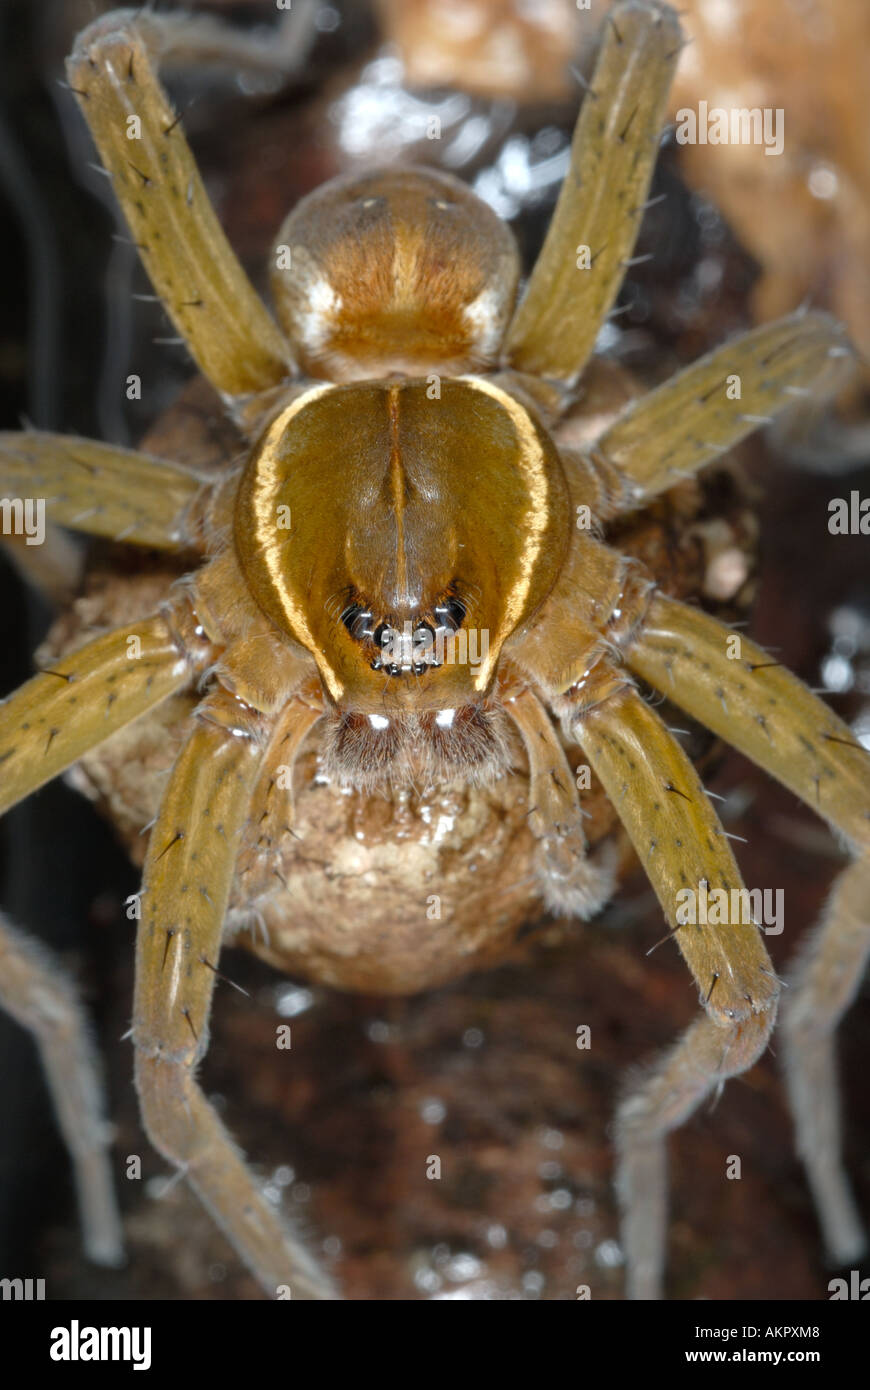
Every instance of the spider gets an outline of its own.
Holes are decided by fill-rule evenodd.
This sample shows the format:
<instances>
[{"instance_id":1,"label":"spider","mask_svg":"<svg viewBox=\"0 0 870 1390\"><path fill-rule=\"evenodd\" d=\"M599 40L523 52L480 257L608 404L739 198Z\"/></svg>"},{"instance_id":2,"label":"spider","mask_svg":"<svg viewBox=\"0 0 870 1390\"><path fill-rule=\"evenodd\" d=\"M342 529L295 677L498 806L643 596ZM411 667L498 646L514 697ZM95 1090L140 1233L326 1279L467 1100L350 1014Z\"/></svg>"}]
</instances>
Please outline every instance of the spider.
<instances>
[{"instance_id":1,"label":"spider","mask_svg":"<svg viewBox=\"0 0 870 1390\"><path fill-rule=\"evenodd\" d=\"M31 430L0 436L0 477L7 496L45 495L50 521L136 545L199 555L198 563L144 615L62 656L0 705L3 810L112 740L165 738L167 709L184 732L150 832L140 897L132 1035L143 1124L155 1148L183 1173L270 1296L329 1300L338 1294L329 1275L266 1199L198 1083L222 943L255 919L247 944L268 960L339 988L415 993L498 956L508 934L478 897L475 927L432 892L435 839L420 839L419 877L399 894L388 840L373 868L371 919L336 920L336 893L325 872L293 891L308 790L299 780L304 750L317 746L324 794L370 800L408 788L468 788L471 840L496 832L479 793L515 780L514 741L525 749L537 900L549 909L589 919L614 893L613 855L586 842L582 793L598 778L631 840L698 988L702 1012L673 1049L636 1080L619 1107L616 1140L629 1296L660 1297L665 1260L667 1136L728 1078L750 1068L768 1044L781 992L728 841L693 765L642 691L660 692L767 770L817 811L855 852L791 977L780 1034L799 1144L831 1255L844 1264L861 1252L864 1238L840 1159L834 1056L835 1027L856 993L868 952L868 758L847 726L776 661L742 635L660 590L647 567L606 543L607 524L646 506L802 396L830 394L853 358L842 328L823 314L802 312L749 332L627 405L591 444L569 443L565 425L632 256L682 34L672 9L656 1L623 0L611 9L572 143L571 163L543 248L520 298L518 255L508 228L456 178L418 168L332 180L300 202L277 232L271 267L277 324L250 286L217 221L155 67L167 37L164 16L118 11L95 22L77 38L67 72L157 294L247 445L216 477L142 453ZM122 1250L94 1065L76 998L34 942L0 923L0 1001L37 1036L77 1176L86 1246L94 1258L116 1262ZM565 747L585 758L575 777Z\"/></svg>"}]
</instances>

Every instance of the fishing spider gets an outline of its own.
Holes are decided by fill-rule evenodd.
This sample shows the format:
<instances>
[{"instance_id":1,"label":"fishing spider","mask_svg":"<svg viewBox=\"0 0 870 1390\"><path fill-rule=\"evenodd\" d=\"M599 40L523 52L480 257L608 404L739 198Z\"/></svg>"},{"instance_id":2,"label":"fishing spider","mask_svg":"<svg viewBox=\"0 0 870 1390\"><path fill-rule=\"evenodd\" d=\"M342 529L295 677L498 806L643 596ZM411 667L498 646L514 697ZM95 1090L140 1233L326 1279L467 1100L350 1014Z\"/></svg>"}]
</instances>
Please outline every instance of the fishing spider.
<instances>
[{"instance_id":1,"label":"fishing spider","mask_svg":"<svg viewBox=\"0 0 870 1390\"><path fill-rule=\"evenodd\" d=\"M572 143L571 164L541 253L517 305L518 256L509 230L457 179L418 168L334 180L301 201L277 233L271 274L278 327L249 284L218 223L155 69L166 36L161 16L117 11L79 36L67 72L155 289L190 351L248 441L244 457L212 479L146 454L30 430L1 437L0 474L7 494L45 494L51 521L144 547L198 550L202 560L148 616L96 638L37 675L0 707L2 808L9 807L168 700L198 690L151 834L144 869L132 1033L143 1122L156 1149L183 1172L269 1295L334 1298L332 1281L264 1197L198 1083L221 944L254 909L268 932L251 947L333 986L409 993L441 982L486 958L486 919L473 942L428 909L425 864L394 933L377 915L375 876L371 921L340 922L313 897L304 903L309 935L300 949L281 890L294 864L292 769L309 734L319 745L324 780L364 798L404 785L489 785L512 772L511 729L525 747L539 901L586 919L610 899L615 873L605 852L587 853L580 793L564 747L577 744L626 828L700 993L701 1015L620 1104L616 1144L630 1295L658 1297L664 1263L667 1135L728 1078L752 1066L771 1037L780 989L756 921L741 914L694 924L679 915L687 894L740 889L740 869L696 771L636 682L661 692L783 782L826 820L855 852L791 978L781 1036L798 1139L831 1255L843 1263L860 1253L862 1232L839 1157L834 1030L856 992L868 951L868 759L845 724L767 653L697 609L661 594L647 570L602 540L605 525L694 473L799 396L830 392L852 354L839 325L819 313L795 314L728 343L623 409L589 448L564 443L563 426L630 259L653 168L681 29L667 5L624 0L612 9ZM86 1244L96 1259L116 1260L121 1250L98 1093L78 1005L43 953L7 923L2 926L0 998L38 1038L78 1177Z\"/></svg>"}]
</instances>

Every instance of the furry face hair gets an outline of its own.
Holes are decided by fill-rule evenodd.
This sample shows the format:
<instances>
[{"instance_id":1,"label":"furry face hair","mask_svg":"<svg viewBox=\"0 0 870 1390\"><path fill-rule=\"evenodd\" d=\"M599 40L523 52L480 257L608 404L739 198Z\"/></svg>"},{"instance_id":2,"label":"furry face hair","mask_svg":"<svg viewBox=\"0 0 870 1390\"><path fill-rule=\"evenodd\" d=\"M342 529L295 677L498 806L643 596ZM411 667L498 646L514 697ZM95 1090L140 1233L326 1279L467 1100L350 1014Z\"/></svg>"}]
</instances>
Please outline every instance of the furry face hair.
<instances>
[{"instance_id":1,"label":"furry face hair","mask_svg":"<svg viewBox=\"0 0 870 1390\"><path fill-rule=\"evenodd\" d=\"M441 711L393 712L388 716L335 710L324 723L321 746L325 773L342 784L368 791L386 786L420 786L461 777L476 785L487 785L510 768L511 760L506 717L500 703L488 701Z\"/></svg>"}]
</instances>

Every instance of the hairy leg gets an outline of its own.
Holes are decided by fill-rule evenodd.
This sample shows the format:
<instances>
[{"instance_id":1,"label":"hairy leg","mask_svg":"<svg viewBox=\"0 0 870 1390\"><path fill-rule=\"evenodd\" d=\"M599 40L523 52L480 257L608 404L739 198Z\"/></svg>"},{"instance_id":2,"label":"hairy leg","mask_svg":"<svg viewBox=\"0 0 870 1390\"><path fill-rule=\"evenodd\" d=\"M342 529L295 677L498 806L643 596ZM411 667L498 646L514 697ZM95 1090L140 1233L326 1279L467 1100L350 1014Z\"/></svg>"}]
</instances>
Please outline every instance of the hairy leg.
<instances>
[{"instance_id":1,"label":"hairy leg","mask_svg":"<svg viewBox=\"0 0 870 1390\"><path fill-rule=\"evenodd\" d=\"M742 881L727 839L690 760L629 680L600 655L585 658L582 677L558 691L551 685L551 701L568 734L581 745L626 828L659 899L674 938L694 976L706 1017L695 1022L676 1046L635 1085L618 1111L618 1188L624 1211L623 1229L630 1297L657 1298L661 1293L666 1231L666 1139L723 1080L750 1067L764 1048L775 1018L778 984L758 929L733 894L742 890ZM715 902L716 889L726 891L728 910L720 921L700 909L701 898Z\"/></svg>"},{"instance_id":2,"label":"hairy leg","mask_svg":"<svg viewBox=\"0 0 870 1390\"><path fill-rule=\"evenodd\" d=\"M607 486L596 513L603 519L641 505L682 478L692 474L806 395L818 400L833 394L853 370L855 357L843 327L822 313L796 313L737 337L706 355L627 407L591 448L589 461Z\"/></svg>"},{"instance_id":3,"label":"hairy leg","mask_svg":"<svg viewBox=\"0 0 870 1390\"><path fill-rule=\"evenodd\" d=\"M839 1088L835 1048L837 1026L857 995L870 958L870 860L856 860L838 876L820 922L809 935L786 977L787 988L782 1013L783 1061L800 1157L804 1163L820 1220L827 1251L835 1264L850 1264L866 1253L867 1237L843 1168Z\"/></svg>"},{"instance_id":4,"label":"hairy leg","mask_svg":"<svg viewBox=\"0 0 870 1390\"><path fill-rule=\"evenodd\" d=\"M842 1166L836 1086L829 1084L834 1074L834 1035L839 1020L855 996L870 952L870 756L855 740L850 729L788 671L757 646L698 611L657 594L626 652L626 661L634 670L791 789L849 842L858 857L836 883L825 919L805 948L791 981L782 1012L786 1072L794 1111L799 1151L806 1163L826 1239L835 1258L849 1258L864 1247L864 1238Z\"/></svg>"},{"instance_id":5,"label":"hairy leg","mask_svg":"<svg viewBox=\"0 0 870 1390\"><path fill-rule=\"evenodd\" d=\"M320 1299L336 1297L333 1287L299 1237L288 1228L264 1196L194 1076L207 1047L209 1016L226 910L241 836L254 788L273 733L272 724L220 689L200 706L200 723L178 758L149 842L143 885L143 910L138 939L133 1035L136 1049L136 1076L145 1127L158 1152L179 1166L270 1297L287 1288L293 1298Z\"/></svg>"},{"instance_id":6,"label":"hairy leg","mask_svg":"<svg viewBox=\"0 0 870 1390\"><path fill-rule=\"evenodd\" d=\"M529 825L538 840L536 865L546 905L553 911L589 918L599 911L613 891L613 875L606 866L590 859L583 827L579 792L563 749L544 706L529 687L515 684L502 692L505 709L521 733L529 763Z\"/></svg>"},{"instance_id":7,"label":"hairy leg","mask_svg":"<svg viewBox=\"0 0 870 1390\"><path fill-rule=\"evenodd\" d=\"M606 19L600 56L574 132L570 166L544 243L523 298L508 329L504 347L505 365L573 384L591 354L598 333L619 292L638 231L659 146L668 92L683 38L674 11L667 5L626 0L613 6Z\"/></svg>"},{"instance_id":8,"label":"hairy leg","mask_svg":"<svg viewBox=\"0 0 870 1390\"><path fill-rule=\"evenodd\" d=\"M261 391L278 384L289 374L290 349L245 274L216 217L180 125L158 81L154 64L166 41L166 28L160 15L126 10L114 12L94 22L79 35L66 69L149 276L170 317L205 375L219 391L231 397Z\"/></svg>"},{"instance_id":9,"label":"hairy leg","mask_svg":"<svg viewBox=\"0 0 870 1390\"><path fill-rule=\"evenodd\" d=\"M775 1019L774 1005L765 1013L723 1026L706 1016L695 1021L671 1050L629 1084L626 1096L618 1108L616 1126L617 1167L616 1186L623 1209L623 1241L627 1266L626 1296L634 1300L653 1300L661 1297L666 1244L667 1206L667 1167L666 1136L685 1122L710 1093L722 1086L725 1080L751 1068L766 1048Z\"/></svg>"},{"instance_id":10,"label":"hairy leg","mask_svg":"<svg viewBox=\"0 0 870 1390\"><path fill-rule=\"evenodd\" d=\"M181 602L162 613L106 635L64 658L57 668L39 674L0 704L0 811L4 811L58 774L91 748L190 681L193 671L205 664L207 647L196 635L194 619ZM0 918L0 1005L32 1032L38 1043L59 1123L74 1164L86 1247L92 1259L117 1264L122 1257L120 1227L112 1188L98 1069L81 1005L48 951Z\"/></svg>"},{"instance_id":11,"label":"hairy leg","mask_svg":"<svg viewBox=\"0 0 870 1390\"><path fill-rule=\"evenodd\" d=\"M205 665L210 647L196 635L190 612L182 604L108 634L59 660L56 666L39 673L0 705L0 814L57 775L112 734L190 682L193 673Z\"/></svg>"},{"instance_id":12,"label":"hairy leg","mask_svg":"<svg viewBox=\"0 0 870 1390\"><path fill-rule=\"evenodd\" d=\"M276 713L276 722L268 753L263 762L253 799L262 809L255 833L245 837L237 862L236 901L246 906L252 903L262 882L261 857L275 851L274 873L284 887L286 880L278 867L281 857L280 848L286 837L292 837L295 814L293 781L297 758L309 734L324 713L324 701L319 677L300 681L295 692ZM246 699L244 689L233 691L241 698ZM219 668L221 681L226 680L223 671ZM238 916L245 918L245 907ZM258 885L258 889L252 888L252 881Z\"/></svg>"},{"instance_id":13,"label":"hairy leg","mask_svg":"<svg viewBox=\"0 0 870 1390\"><path fill-rule=\"evenodd\" d=\"M788 787L865 854L870 846L870 755L858 744L849 728L791 672L743 635L735 633L698 609L656 593L624 653L628 666Z\"/></svg>"},{"instance_id":14,"label":"hairy leg","mask_svg":"<svg viewBox=\"0 0 870 1390\"><path fill-rule=\"evenodd\" d=\"M764 1048L775 1018L778 984L756 925L729 912L721 923L701 922L701 911L685 912L687 889L699 905L701 896L723 888L729 896L743 885L730 846L690 760L632 686L617 683L602 672L602 690L585 692L581 704L567 695L556 706L581 744L625 826L658 897L675 940L695 978L706 1017L694 1022L677 1045L634 1086L620 1106L617 1119L618 1187L624 1212L623 1232L630 1298L659 1298L664 1267L667 1204L666 1139L723 1080L751 1067Z\"/></svg>"},{"instance_id":15,"label":"hairy leg","mask_svg":"<svg viewBox=\"0 0 870 1390\"><path fill-rule=\"evenodd\" d=\"M98 1058L92 1043L85 1011L73 986L47 948L24 934L0 915L0 1005L32 1035L38 1047L58 1123L73 1164L85 1250L93 1261L114 1266L123 1261L122 1229L114 1190L109 1152L111 1131L107 1123Z\"/></svg>"},{"instance_id":16,"label":"hairy leg","mask_svg":"<svg viewBox=\"0 0 870 1390\"><path fill-rule=\"evenodd\" d=\"M629 1297L645 1299L660 1297L666 1237L666 1139L722 1081L750 1067L764 1049L775 1018L778 985L757 926L730 911L721 924L702 923L700 910L681 912L688 891L699 905L701 894L723 889L729 896L743 884L727 839L691 762L653 711L630 686L614 690L570 723L626 827L661 904L675 940L695 978L707 1016L692 1024L678 1044L632 1089L620 1107L617 1120L618 1188L624 1211L624 1235Z\"/></svg>"},{"instance_id":17,"label":"hairy leg","mask_svg":"<svg viewBox=\"0 0 870 1390\"><path fill-rule=\"evenodd\" d=\"M163 549L177 549L200 540L192 506L204 485L194 474L156 457L76 437L29 430L0 434L0 491L12 503L3 503L20 533L26 521L32 527L36 515L27 509L25 499L40 499L45 502L46 520L95 535Z\"/></svg>"},{"instance_id":18,"label":"hairy leg","mask_svg":"<svg viewBox=\"0 0 870 1390\"><path fill-rule=\"evenodd\" d=\"M161 66L187 69L216 66L228 68L233 72L281 74L288 78L304 68L317 34L316 24L317 0L295 0L291 7L278 11L274 26L258 26L252 30L242 29L214 14L185 10L148 16L159 21Z\"/></svg>"},{"instance_id":19,"label":"hairy leg","mask_svg":"<svg viewBox=\"0 0 870 1390\"><path fill-rule=\"evenodd\" d=\"M42 544L35 545L27 541L27 526L19 532L14 529L0 539L3 551L26 583L46 598L52 607L58 608L72 603L79 590L84 561L82 547L77 539L67 534L62 526L56 526L47 520L45 527L45 538Z\"/></svg>"}]
</instances>

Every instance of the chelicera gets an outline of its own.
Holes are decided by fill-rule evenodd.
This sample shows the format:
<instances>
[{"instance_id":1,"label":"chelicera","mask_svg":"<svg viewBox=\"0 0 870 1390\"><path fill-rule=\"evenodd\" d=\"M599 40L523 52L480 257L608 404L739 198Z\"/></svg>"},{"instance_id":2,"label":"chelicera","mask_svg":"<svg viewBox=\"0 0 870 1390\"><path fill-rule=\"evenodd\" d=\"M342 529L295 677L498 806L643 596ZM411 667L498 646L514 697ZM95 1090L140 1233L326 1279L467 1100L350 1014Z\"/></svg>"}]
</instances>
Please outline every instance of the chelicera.
<instances>
[{"instance_id":1,"label":"chelicera","mask_svg":"<svg viewBox=\"0 0 870 1390\"><path fill-rule=\"evenodd\" d=\"M146 614L62 656L0 707L3 808L173 702L183 740L151 829L142 888L132 1035L143 1121L156 1148L185 1174L269 1295L334 1298L333 1281L266 1200L197 1082L222 942L254 912L267 930L249 943L264 956L333 986L413 993L497 955L485 921L473 941L457 923L425 916L394 929L382 916L337 925L315 892L302 938L288 919L295 829L310 793L292 777L306 746L316 745L326 782L365 798L408 786L491 786L515 776L512 738L525 749L537 901L583 918L595 914L614 892L613 858L586 845L581 794L565 749L578 746L627 830L698 987L703 1012L620 1105L617 1138L629 1293L657 1297L664 1267L667 1135L727 1078L750 1067L769 1042L780 991L756 921L744 916L680 915L687 896L742 901L739 867L694 767L636 683L662 693L781 780L829 822L855 853L792 977L781 1037L798 1136L831 1254L846 1262L864 1239L840 1160L833 1052L834 1029L856 991L868 954L868 759L846 725L765 652L695 608L663 595L646 567L606 543L606 525L646 505L807 392L829 393L852 356L840 326L819 313L795 314L727 344L628 406L588 445L568 444L563 428L626 270L646 199L681 31L668 6L626 0L612 9L573 141L571 165L543 249L519 300L519 261L510 231L456 179L425 169L387 171L330 182L294 208L276 237L272 281L277 324L255 294L219 226L154 67L165 37L160 16L116 12L78 37L68 74L158 296L246 441L243 457L212 478L145 454L33 431L1 437L0 467L7 492L46 496L53 521L134 544L200 553L201 561ZM120 1243L92 1065L74 999L31 942L4 924L0 998L39 1037L79 1179L86 1243L96 1258L117 1259Z\"/></svg>"}]
</instances>

